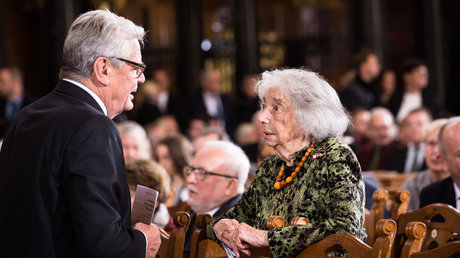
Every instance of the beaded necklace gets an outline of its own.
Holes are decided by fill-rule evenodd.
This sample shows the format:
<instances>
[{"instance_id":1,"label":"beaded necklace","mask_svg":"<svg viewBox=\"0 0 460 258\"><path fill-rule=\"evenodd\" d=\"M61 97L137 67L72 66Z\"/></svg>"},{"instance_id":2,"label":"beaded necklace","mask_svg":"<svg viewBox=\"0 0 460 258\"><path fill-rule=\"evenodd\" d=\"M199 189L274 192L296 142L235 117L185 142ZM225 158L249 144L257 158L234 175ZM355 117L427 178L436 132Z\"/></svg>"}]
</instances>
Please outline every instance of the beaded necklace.
<instances>
[{"instance_id":1,"label":"beaded necklace","mask_svg":"<svg viewBox=\"0 0 460 258\"><path fill-rule=\"evenodd\" d=\"M298 165L295 169L293 173L284 180L282 180L282 178L284 174L284 165L281 167L278 175L276 178L276 182L274 183L274 187L277 191L283 188L288 184L295 178L312 150L312 149L314 145L313 139L309 147L302 158Z\"/></svg>"}]
</instances>

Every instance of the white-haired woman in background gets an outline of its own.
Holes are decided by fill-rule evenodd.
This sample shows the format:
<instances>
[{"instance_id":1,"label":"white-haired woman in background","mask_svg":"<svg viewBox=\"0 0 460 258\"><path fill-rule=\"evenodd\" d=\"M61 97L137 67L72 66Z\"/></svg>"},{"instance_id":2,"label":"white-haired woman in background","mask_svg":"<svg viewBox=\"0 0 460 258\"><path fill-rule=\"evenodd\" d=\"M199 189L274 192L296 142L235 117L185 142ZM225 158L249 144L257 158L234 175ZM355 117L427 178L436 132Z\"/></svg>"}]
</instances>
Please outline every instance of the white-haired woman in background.
<instances>
[{"instance_id":1,"label":"white-haired woman in background","mask_svg":"<svg viewBox=\"0 0 460 258\"><path fill-rule=\"evenodd\" d=\"M352 150L338 139L346 129L349 122L349 117L342 105L334 89L316 73L300 69L288 69L264 72L261 79L257 84L257 92L262 103L262 114L259 119L263 127L266 143L275 149L276 154L263 161L256 172L254 182L235 207L222 216L213 219L207 229L208 237L222 242L232 249L238 258L240 253L253 255L260 251L269 249L274 257L293 257L310 245L328 235L336 233L350 234L364 240L366 235L364 229L364 185L359 164ZM309 225L289 226L267 230L265 224L271 215L280 215L289 222L295 217L301 216L308 219Z\"/></svg>"}]
</instances>

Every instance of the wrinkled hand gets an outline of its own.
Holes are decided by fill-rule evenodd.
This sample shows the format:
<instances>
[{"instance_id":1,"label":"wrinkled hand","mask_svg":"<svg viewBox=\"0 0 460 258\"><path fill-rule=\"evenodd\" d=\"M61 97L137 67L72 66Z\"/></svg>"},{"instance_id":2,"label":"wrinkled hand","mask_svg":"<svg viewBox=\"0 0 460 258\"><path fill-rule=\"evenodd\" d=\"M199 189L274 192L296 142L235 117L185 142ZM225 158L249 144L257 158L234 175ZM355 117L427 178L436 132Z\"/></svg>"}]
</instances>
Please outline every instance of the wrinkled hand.
<instances>
[{"instance_id":1,"label":"wrinkled hand","mask_svg":"<svg viewBox=\"0 0 460 258\"><path fill-rule=\"evenodd\" d=\"M250 256L258 253L269 252L268 237L268 231L263 230L259 230L252 227L245 223L240 224L237 220L221 219L214 227L214 231L218 239L224 243L235 252L236 257L240 257L240 252L248 256Z\"/></svg>"},{"instance_id":2,"label":"wrinkled hand","mask_svg":"<svg viewBox=\"0 0 460 258\"><path fill-rule=\"evenodd\" d=\"M268 237L268 231L264 230L259 230L252 227L245 223L241 223L238 230L235 232L234 239L234 243L239 252L243 253L248 256L263 252L269 252Z\"/></svg>"},{"instance_id":3,"label":"wrinkled hand","mask_svg":"<svg viewBox=\"0 0 460 258\"><path fill-rule=\"evenodd\" d=\"M136 223L134 227L134 229L141 231L146 235L148 244L145 257L148 258L152 257L152 258L156 257L156 255L158 251L161 244L161 239L160 232L158 228L155 224L147 225L143 223Z\"/></svg>"},{"instance_id":4,"label":"wrinkled hand","mask_svg":"<svg viewBox=\"0 0 460 258\"><path fill-rule=\"evenodd\" d=\"M240 224L237 220L233 219L232 220L228 219L222 219L215 224L213 230L218 239L234 251L236 255L236 257L240 257L239 256L238 250L234 242L234 238L237 236L238 232L237 232L240 225Z\"/></svg>"}]
</instances>

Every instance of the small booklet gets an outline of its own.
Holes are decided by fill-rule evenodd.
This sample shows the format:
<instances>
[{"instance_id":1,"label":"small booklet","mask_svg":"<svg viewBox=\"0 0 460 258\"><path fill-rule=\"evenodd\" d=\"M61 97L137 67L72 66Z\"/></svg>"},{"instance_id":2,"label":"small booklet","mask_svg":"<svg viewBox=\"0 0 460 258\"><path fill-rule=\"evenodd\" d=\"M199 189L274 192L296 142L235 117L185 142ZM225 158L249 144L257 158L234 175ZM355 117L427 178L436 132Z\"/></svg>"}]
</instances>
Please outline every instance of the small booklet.
<instances>
[{"instance_id":1,"label":"small booklet","mask_svg":"<svg viewBox=\"0 0 460 258\"><path fill-rule=\"evenodd\" d=\"M135 223L141 222L148 225L153 223L153 219L157 201L158 197L158 191L141 185L137 185L136 192L133 204L131 215L131 219L132 225L137 224Z\"/></svg>"}]
</instances>

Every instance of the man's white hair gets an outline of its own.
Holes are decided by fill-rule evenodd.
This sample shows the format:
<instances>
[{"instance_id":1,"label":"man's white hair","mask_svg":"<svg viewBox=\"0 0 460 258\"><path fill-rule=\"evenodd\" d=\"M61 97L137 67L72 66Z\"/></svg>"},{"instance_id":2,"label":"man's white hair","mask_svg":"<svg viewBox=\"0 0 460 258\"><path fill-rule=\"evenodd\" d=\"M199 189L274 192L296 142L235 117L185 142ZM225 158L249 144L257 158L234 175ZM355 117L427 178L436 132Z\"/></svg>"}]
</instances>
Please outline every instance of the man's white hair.
<instances>
[{"instance_id":1,"label":"man's white hair","mask_svg":"<svg viewBox=\"0 0 460 258\"><path fill-rule=\"evenodd\" d=\"M229 141L217 141L213 140L205 143L200 151L218 150L226 154L222 159L222 163L225 168L228 169L231 174L238 177L238 182L237 193L243 193L245 189L245 183L246 183L250 167L250 163L248 158L244 152L240 147Z\"/></svg>"}]
</instances>

